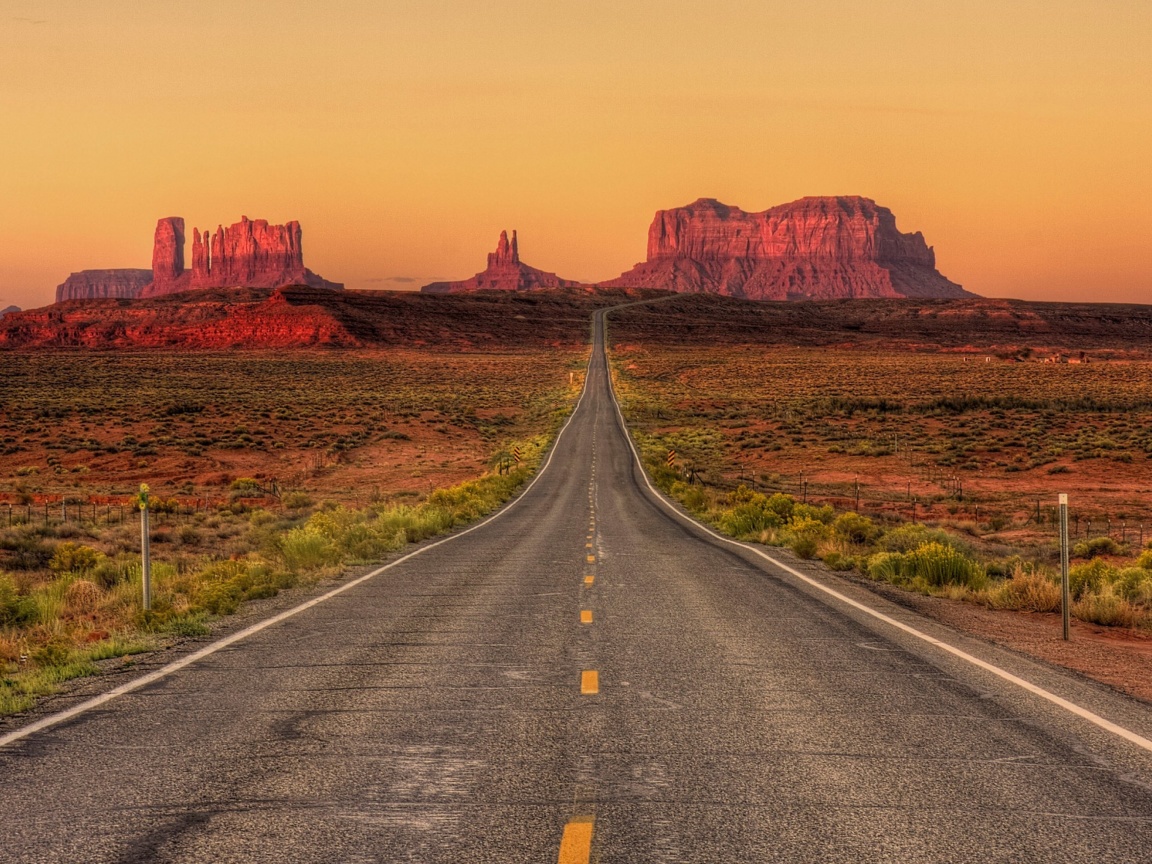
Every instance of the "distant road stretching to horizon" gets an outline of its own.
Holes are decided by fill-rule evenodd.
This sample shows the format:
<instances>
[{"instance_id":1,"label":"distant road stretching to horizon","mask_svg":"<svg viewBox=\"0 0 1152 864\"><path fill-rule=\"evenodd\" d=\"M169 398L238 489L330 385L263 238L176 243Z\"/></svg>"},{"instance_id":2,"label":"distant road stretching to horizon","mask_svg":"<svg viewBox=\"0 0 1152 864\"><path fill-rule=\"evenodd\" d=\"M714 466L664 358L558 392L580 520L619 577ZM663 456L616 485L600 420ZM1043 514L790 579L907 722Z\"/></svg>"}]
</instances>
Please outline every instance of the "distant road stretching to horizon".
<instances>
[{"instance_id":1,"label":"distant road stretching to horizon","mask_svg":"<svg viewBox=\"0 0 1152 864\"><path fill-rule=\"evenodd\" d=\"M601 862L1152 862L1152 709L1094 683L955 633L808 564L781 565L692 523L651 490L624 430L606 370L603 313L598 313L585 393L534 483L498 516L409 556L142 686L27 734L10 735L0 751L0 862Z\"/></svg>"}]
</instances>

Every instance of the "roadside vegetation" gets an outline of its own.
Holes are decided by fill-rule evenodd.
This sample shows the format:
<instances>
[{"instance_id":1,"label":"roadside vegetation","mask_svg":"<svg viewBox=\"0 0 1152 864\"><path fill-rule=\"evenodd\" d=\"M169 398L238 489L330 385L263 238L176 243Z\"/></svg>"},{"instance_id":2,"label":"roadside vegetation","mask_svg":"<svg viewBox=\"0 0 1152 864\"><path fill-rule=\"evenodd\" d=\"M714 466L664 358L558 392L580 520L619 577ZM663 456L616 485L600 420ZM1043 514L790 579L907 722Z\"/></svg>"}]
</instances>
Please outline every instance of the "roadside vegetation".
<instances>
[{"instance_id":1,"label":"roadside vegetation","mask_svg":"<svg viewBox=\"0 0 1152 864\"><path fill-rule=\"evenodd\" d=\"M471 356L440 353L224 357L13 355L13 376L0 385L0 430L6 449L0 481L0 716L22 711L69 679L98 674L106 662L155 649L181 637L207 636L218 622L250 601L336 577L348 567L379 561L404 547L477 520L505 503L530 476L580 392L584 354L562 350ZM132 502L138 482L151 485L153 609L142 612L139 517ZM133 398L148 407L138 414L124 407Z\"/></svg>"},{"instance_id":2,"label":"roadside vegetation","mask_svg":"<svg viewBox=\"0 0 1152 864\"><path fill-rule=\"evenodd\" d=\"M800 558L821 560L830 567L912 591L1004 609L1050 613L1060 609L1058 550L1050 506L1032 509L1036 488L1067 490L1069 473L1090 485L1111 478L1112 498L1093 497L1073 544L1071 573L1072 615L1086 622L1152 631L1152 542L1143 545L1140 505L1122 484L1130 465L1147 462L1152 449L1147 420L1152 418L1152 398L1146 364L1050 369L926 356L884 356L787 351L751 356L723 346L713 350L633 347L613 358L617 391L649 472L662 490L707 524L736 539L789 548ZM953 478L959 471L977 472L962 492ZM1091 387L1069 382L1068 372L1090 376ZM862 494L854 474L874 482ZM958 378L970 391L955 396Z\"/></svg>"}]
</instances>

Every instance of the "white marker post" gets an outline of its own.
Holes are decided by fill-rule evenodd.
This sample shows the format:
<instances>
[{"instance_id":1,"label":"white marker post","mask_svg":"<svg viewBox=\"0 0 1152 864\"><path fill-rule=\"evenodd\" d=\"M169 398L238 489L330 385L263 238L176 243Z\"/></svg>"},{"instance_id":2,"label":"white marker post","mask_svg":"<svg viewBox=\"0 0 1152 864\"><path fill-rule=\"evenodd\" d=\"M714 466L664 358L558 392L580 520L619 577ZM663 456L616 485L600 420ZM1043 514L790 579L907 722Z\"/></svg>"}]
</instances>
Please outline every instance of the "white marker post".
<instances>
[{"instance_id":1,"label":"white marker post","mask_svg":"<svg viewBox=\"0 0 1152 864\"><path fill-rule=\"evenodd\" d=\"M1068 501L1068 494L1059 494L1059 531L1061 551L1061 596L1063 639L1067 642L1070 638L1070 591L1069 568Z\"/></svg>"},{"instance_id":2,"label":"white marker post","mask_svg":"<svg viewBox=\"0 0 1152 864\"><path fill-rule=\"evenodd\" d=\"M141 484L140 490L139 503L141 511L141 540L142 562L142 589L143 609L148 612L151 608L151 586L149 508L148 488L147 484Z\"/></svg>"}]
</instances>

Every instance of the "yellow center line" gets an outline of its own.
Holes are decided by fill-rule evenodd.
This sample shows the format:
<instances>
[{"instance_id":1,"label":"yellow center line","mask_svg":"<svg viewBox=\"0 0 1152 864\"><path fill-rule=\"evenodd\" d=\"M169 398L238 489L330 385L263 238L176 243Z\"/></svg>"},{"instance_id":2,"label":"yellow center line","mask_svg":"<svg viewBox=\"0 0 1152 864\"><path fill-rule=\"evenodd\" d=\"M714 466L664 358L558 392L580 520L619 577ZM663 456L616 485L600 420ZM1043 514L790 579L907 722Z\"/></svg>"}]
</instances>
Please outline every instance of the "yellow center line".
<instances>
[{"instance_id":1,"label":"yellow center line","mask_svg":"<svg viewBox=\"0 0 1152 864\"><path fill-rule=\"evenodd\" d=\"M587 562L590 563L594 563L595 561L595 557L593 554L589 554L588 556L587 554Z\"/></svg>"},{"instance_id":2,"label":"yellow center line","mask_svg":"<svg viewBox=\"0 0 1152 864\"><path fill-rule=\"evenodd\" d=\"M565 825L561 841L558 858L558 864L589 864L591 853L591 846L594 824L592 816L579 819L575 819Z\"/></svg>"},{"instance_id":3,"label":"yellow center line","mask_svg":"<svg viewBox=\"0 0 1152 864\"><path fill-rule=\"evenodd\" d=\"M581 695L594 695L599 693L598 673L596 670L583 670L581 674Z\"/></svg>"},{"instance_id":4,"label":"yellow center line","mask_svg":"<svg viewBox=\"0 0 1152 864\"><path fill-rule=\"evenodd\" d=\"M584 578L584 585L592 585L594 582L594 575L586 575Z\"/></svg>"},{"instance_id":5,"label":"yellow center line","mask_svg":"<svg viewBox=\"0 0 1152 864\"><path fill-rule=\"evenodd\" d=\"M587 543L586 544L586 548L592 548L593 546L594 545L590 542L589 542Z\"/></svg>"},{"instance_id":6,"label":"yellow center line","mask_svg":"<svg viewBox=\"0 0 1152 864\"><path fill-rule=\"evenodd\" d=\"M581 623L586 624L591 624L593 620L592 611L587 609L585 610L581 610L580 617Z\"/></svg>"}]
</instances>

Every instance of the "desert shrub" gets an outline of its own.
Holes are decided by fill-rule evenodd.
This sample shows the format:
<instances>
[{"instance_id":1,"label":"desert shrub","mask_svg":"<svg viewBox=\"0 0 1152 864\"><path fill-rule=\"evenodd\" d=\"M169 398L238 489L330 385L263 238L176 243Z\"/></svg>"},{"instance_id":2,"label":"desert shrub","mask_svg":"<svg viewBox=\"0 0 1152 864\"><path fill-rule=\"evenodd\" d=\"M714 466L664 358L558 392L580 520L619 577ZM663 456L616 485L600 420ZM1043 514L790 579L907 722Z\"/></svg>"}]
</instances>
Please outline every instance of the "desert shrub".
<instances>
[{"instance_id":1,"label":"desert shrub","mask_svg":"<svg viewBox=\"0 0 1152 864\"><path fill-rule=\"evenodd\" d=\"M794 536L790 541L789 545L793 552L799 557L803 559L812 559L816 554L818 546L818 541L813 537L809 535Z\"/></svg>"},{"instance_id":2,"label":"desert shrub","mask_svg":"<svg viewBox=\"0 0 1152 864\"><path fill-rule=\"evenodd\" d=\"M910 552L928 543L951 547L964 554L969 554L969 548L956 538L942 530L930 529L918 522L901 526L885 533L879 540L879 546L884 551L905 553Z\"/></svg>"},{"instance_id":3,"label":"desert shrub","mask_svg":"<svg viewBox=\"0 0 1152 864\"><path fill-rule=\"evenodd\" d=\"M1105 585L1097 591L1086 593L1073 603L1071 613L1081 620L1106 626L1132 627L1139 623L1144 616L1133 604L1116 594L1111 585Z\"/></svg>"},{"instance_id":4,"label":"desert shrub","mask_svg":"<svg viewBox=\"0 0 1152 864\"><path fill-rule=\"evenodd\" d=\"M947 585L962 585L975 589L983 587L987 579L982 567L977 563L952 546L931 541L906 554L904 565L908 576L923 579L928 585L936 587Z\"/></svg>"},{"instance_id":5,"label":"desert shrub","mask_svg":"<svg viewBox=\"0 0 1152 864\"><path fill-rule=\"evenodd\" d=\"M1076 565L1070 568L1069 575L1069 588L1071 596L1075 601L1088 594L1097 593L1106 584L1111 582L1116 572L1114 568L1099 560L1094 560L1087 563Z\"/></svg>"},{"instance_id":6,"label":"desert shrub","mask_svg":"<svg viewBox=\"0 0 1152 864\"><path fill-rule=\"evenodd\" d=\"M83 615L90 614L96 611L104 596L104 591L95 582L84 579L75 579L68 585L64 595L64 599L66 611L74 615Z\"/></svg>"},{"instance_id":7,"label":"desert shrub","mask_svg":"<svg viewBox=\"0 0 1152 864\"><path fill-rule=\"evenodd\" d=\"M987 604L993 608L1037 612L1046 612L1059 611L1061 604L1061 591L1059 583L1049 576L1035 569L1018 566L1010 578L989 589L985 596Z\"/></svg>"},{"instance_id":8,"label":"desert shrub","mask_svg":"<svg viewBox=\"0 0 1152 864\"><path fill-rule=\"evenodd\" d=\"M868 518L853 512L847 512L836 518L832 524L833 530L835 534L854 544L862 545L874 541L881 533L879 528Z\"/></svg>"},{"instance_id":9,"label":"desert shrub","mask_svg":"<svg viewBox=\"0 0 1152 864\"><path fill-rule=\"evenodd\" d=\"M1084 541L1075 544L1072 549L1072 556L1077 558L1088 559L1094 558L1100 555L1118 555L1121 549L1111 537L1101 536Z\"/></svg>"},{"instance_id":10,"label":"desert shrub","mask_svg":"<svg viewBox=\"0 0 1152 864\"><path fill-rule=\"evenodd\" d=\"M191 546L195 546L200 543L201 537L199 529L192 525L185 525L179 529L177 536L182 545Z\"/></svg>"},{"instance_id":11,"label":"desert shrub","mask_svg":"<svg viewBox=\"0 0 1152 864\"><path fill-rule=\"evenodd\" d=\"M761 494L750 492L746 487L742 486L729 496L729 503L733 506L722 515L719 526L731 535L739 537L755 535L771 528L779 527L784 523L778 512L769 506L769 498Z\"/></svg>"},{"instance_id":12,"label":"desert shrub","mask_svg":"<svg viewBox=\"0 0 1152 864\"><path fill-rule=\"evenodd\" d=\"M897 584L903 581L904 563L904 554L897 552L880 552L870 557L867 566L867 575L876 580Z\"/></svg>"},{"instance_id":13,"label":"desert shrub","mask_svg":"<svg viewBox=\"0 0 1152 864\"><path fill-rule=\"evenodd\" d=\"M92 571L100 562L103 556L96 550L86 546L70 542L58 544L50 561L50 569L57 574L69 573L76 574L86 574Z\"/></svg>"},{"instance_id":14,"label":"desert shrub","mask_svg":"<svg viewBox=\"0 0 1152 864\"><path fill-rule=\"evenodd\" d=\"M33 613L33 608L28 598L21 595L14 579L8 574L0 572L0 626L16 625L28 622Z\"/></svg>"},{"instance_id":15,"label":"desert shrub","mask_svg":"<svg viewBox=\"0 0 1152 864\"><path fill-rule=\"evenodd\" d=\"M282 503L285 508L291 510L298 510L306 508L312 505L313 501L307 493L300 491L296 491L285 494L282 499Z\"/></svg>"},{"instance_id":16,"label":"desert shrub","mask_svg":"<svg viewBox=\"0 0 1152 864\"><path fill-rule=\"evenodd\" d=\"M1113 587L1116 594L1131 603L1152 609L1152 571L1143 567L1128 567L1119 571L1114 578Z\"/></svg>"},{"instance_id":17,"label":"desert shrub","mask_svg":"<svg viewBox=\"0 0 1152 864\"><path fill-rule=\"evenodd\" d=\"M671 486L670 493L688 510L696 513L700 513L707 509L710 503L708 496L703 488L688 484L681 481L676 481Z\"/></svg>"},{"instance_id":18,"label":"desert shrub","mask_svg":"<svg viewBox=\"0 0 1152 864\"><path fill-rule=\"evenodd\" d=\"M252 478L241 477L232 481L229 488L234 492L243 495L253 495L260 492L260 485L258 481Z\"/></svg>"},{"instance_id":19,"label":"desert shrub","mask_svg":"<svg viewBox=\"0 0 1152 864\"><path fill-rule=\"evenodd\" d=\"M791 516L791 521L804 520L816 521L826 525L832 523L835 517L834 509L829 505L819 506L809 505L801 503L793 505Z\"/></svg>"},{"instance_id":20,"label":"desert shrub","mask_svg":"<svg viewBox=\"0 0 1152 864\"><path fill-rule=\"evenodd\" d=\"M767 509L775 513L784 522L791 520L795 505L794 499L790 496L780 493L776 493L768 498L766 505Z\"/></svg>"},{"instance_id":21,"label":"desert shrub","mask_svg":"<svg viewBox=\"0 0 1152 864\"><path fill-rule=\"evenodd\" d=\"M38 537L31 534L20 534L15 536L0 539L0 548L7 552L7 566L12 569L28 571L41 570L47 567L53 556L54 549Z\"/></svg>"},{"instance_id":22,"label":"desert shrub","mask_svg":"<svg viewBox=\"0 0 1152 864\"><path fill-rule=\"evenodd\" d=\"M96 584L105 589L109 589L122 582L128 577L125 570L121 565L107 558L102 558L88 575Z\"/></svg>"},{"instance_id":23,"label":"desert shrub","mask_svg":"<svg viewBox=\"0 0 1152 864\"><path fill-rule=\"evenodd\" d=\"M1146 550L1141 553L1134 562L1135 566L1147 570L1152 570L1152 550Z\"/></svg>"},{"instance_id":24,"label":"desert shrub","mask_svg":"<svg viewBox=\"0 0 1152 864\"><path fill-rule=\"evenodd\" d=\"M280 550L286 565L291 572L298 572L318 569L335 564L340 560L340 553L330 538L310 528L295 528L285 533L280 540Z\"/></svg>"}]
</instances>

